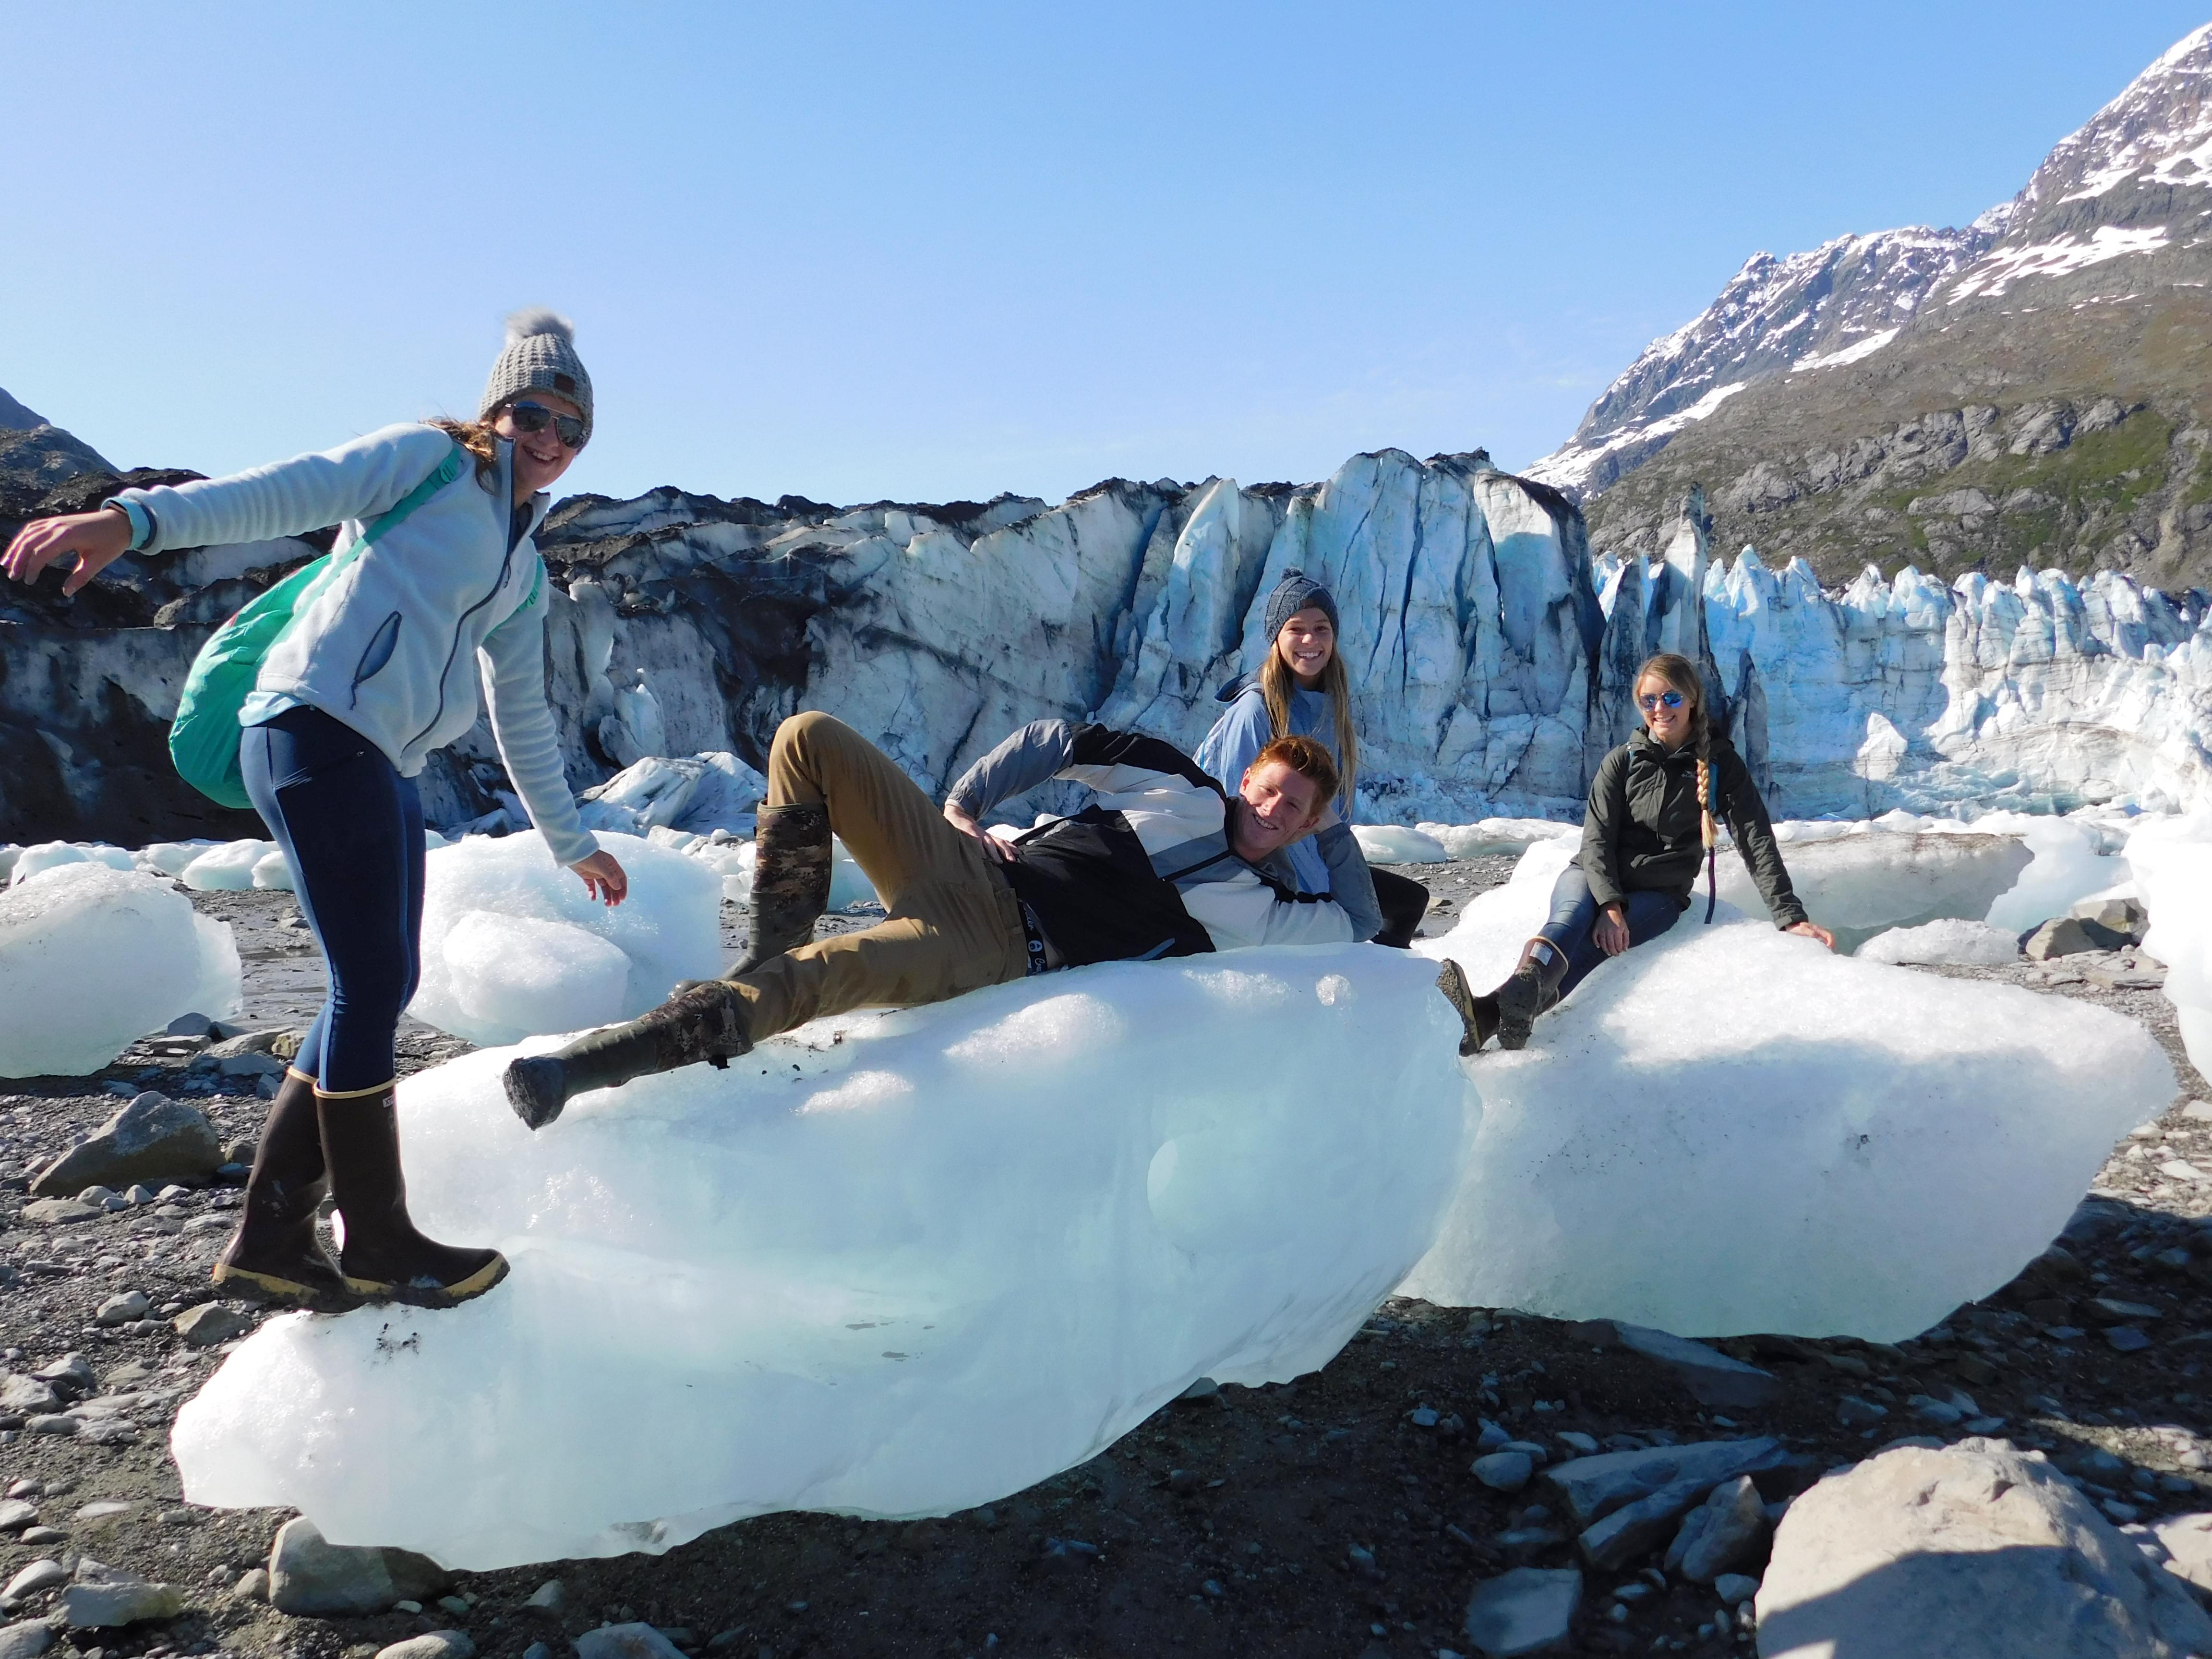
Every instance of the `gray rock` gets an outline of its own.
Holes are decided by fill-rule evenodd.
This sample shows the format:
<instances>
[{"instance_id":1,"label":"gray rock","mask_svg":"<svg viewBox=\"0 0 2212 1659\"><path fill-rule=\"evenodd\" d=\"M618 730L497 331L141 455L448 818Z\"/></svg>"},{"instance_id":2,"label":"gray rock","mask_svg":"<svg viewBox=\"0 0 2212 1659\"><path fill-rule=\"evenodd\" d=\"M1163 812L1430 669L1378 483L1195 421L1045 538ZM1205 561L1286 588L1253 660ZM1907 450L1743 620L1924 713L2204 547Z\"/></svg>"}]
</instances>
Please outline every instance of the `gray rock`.
<instances>
[{"instance_id":1,"label":"gray rock","mask_svg":"<svg viewBox=\"0 0 2212 1659\"><path fill-rule=\"evenodd\" d=\"M1686 1517L1663 1561L1664 1569L1696 1583L1712 1583L1722 1572L1752 1556L1766 1535L1769 1525L1764 1504L1751 1477L1746 1475L1722 1483Z\"/></svg>"},{"instance_id":2,"label":"gray rock","mask_svg":"<svg viewBox=\"0 0 2212 1659\"><path fill-rule=\"evenodd\" d=\"M94 1316L94 1323L100 1327L111 1328L133 1322L144 1316L151 1307L149 1299L142 1291L133 1290L108 1297L100 1304Z\"/></svg>"},{"instance_id":3,"label":"gray rock","mask_svg":"<svg viewBox=\"0 0 2212 1659\"><path fill-rule=\"evenodd\" d=\"M0 1502L0 1533L17 1532L36 1522L38 1511L35 1504L20 1499Z\"/></svg>"},{"instance_id":4,"label":"gray rock","mask_svg":"<svg viewBox=\"0 0 2212 1659\"><path fill-rule=\"evenodd\" d=\"M266 1601L269 1594L270 1578L265 1568L256 1567L242 1573L230 1588L233 1599Z\"/></svg>"},{"instance_id":5,"label":"gray rock","mask_svg":"<svg viewBox=\"0 0 2212 1659\"><path fill-rule=\"evenodd\" d=\"M2115 936L2131 941L2141 941L2148 925L2148 913L2139 900L2130 897L2092 898L2077 902L2068 913L2075 919L2093 923Z\"/></svg>"},{"instance_id":6,"label":"gray rock","mask_svg":"<svg viewBox=\"0 0 2212 1659\"><path fill-rule=\"evenodd\" d=\"M18 1571L0 1591L0 1599L13 1603L69 1581L69 1572L58 1562L52 1559L41 1559L32 1562Z\"/></svg>"},{"instance_id":7,"label":"gray rock","mask_svg":"<svg viewBox=\"0 0 2212 1659\"><path fill-rule=\"evenodd\" d=\"M55 1635L51 1626L43 1620L18 1622L0 1629L0 1659L38 1659L52 1644Z\"/></svg>"},{"instance_id":8,"label":"gray rock","mask_svg":"<svg viewBox=\"0 0 2212 1659\"><path fill-rule=\"evenodd\" d=\"M559 1578L547 1580L537 1589L524 1604L526 1610L558 1616L566 1609L565 1585Z\"/></svg>"},{"instance_id":9,"label":"gray rock","mask_svg":"<svg viewBox=\"0 0 2212 1659\"><path fill-rule=\"evenodd\" d=\"M220 1061L231 1059L268 1055L287 1033L287 1027L271 1027L239 1032L221 1038L204 1051L204 1058Z\"/></svg>"},{"instance_id":10,"label":"gray rock","mask_svg":"<svg viewBox=\"0 0 2212 1659\"><path fill-rule=\"evenodd\" d=\"M51 1527L40 1525L26 1528L19 1536L19 1542L26 1546L40 1547L65 1544L68 1535L64 1531Z\"/></svg>"},{"instance_id":11,"label":"gray rock","mask_svg":"<svg viewBox=\"0 0 2212 1659\"><path fill-rule=\"evenodd\" d=\"M1477 1458L1471 1465L1470 1472L1486 1486L1502 1492L1517 1492L1527 1485L1534 1472L1533 1461L1524 1453L1517 1451L1498 1451Z\"/></svg>"},{"instance_id":12,"label":"gray rock","mask_svg":"<svg viewBox=\"0 0 2212 1659\"><path fill-rule=\"evenodd\" d=\"M266 1053L255 1052L223 1056L215 1062L218 1074L228 1078L281 1076L286 1069L286 1063Z\"/></svg>"},{"instance_id":13,"label":"gray rock","mask_svg":"<svg viewBox=\"0 0 2212 1659\"><path fill-rule=\"evenodd\" d=\"M61 1592L59 1612L70 1629L118 1627L143 1621L172 1619L185 1611L185 1600L182 1591L170 1584L149 1582L134 1574L86 1559L79 1562L74 1582Z\"/></svg>"},{"instance_id":14,"label":"gray rock","mask_svg":"<svg viewBox=\"0 0 2212 1659\"><path fill-rule=\"evenodd\" d=\"M1759 1581L1753 1577L1738 1573L1722 1573L1713 1580L1713 1589L1723 1603L1732 1607L1753 1598L1759 1588Z\"/></svg>"},{"instance_id":15,"label":"gray rock","mask_svg":"<svg viewBox=\"0 0 2212 1659\"><path fill-rule=\"evenodd\" d=\"M106 1212L99 1207L82 1203L72 1198L38 1199L23 1206L20 1212L21 1220L40 1225L62 1225L100 1218Z\"/></svg>"},{"instance_id":16,"label":"gray rock","mask_svg":"<svg viewBox=\"0 0 2212 1659\"><path fill-rule=\"evenodd\" d=\"M577 1659L684 1659L680 1650L651 1624L641 1622L605 1626L585 1633L574 1641Z\"/></svg>"},{"instance_id":17,"label":"gray rock","mask_svg":"<svg viewBox=\"0 0 2212 1659\"><path fill-rule=\"evenodd\" d=\"M1698 1481L1686 1480L1671 1484L1613 1511L1583 1531L1576 1540L1586 1561L1603 1571L1620 1571L1655 1549L1676 1529L1676 1522L1711 1490Z\"/></svg>"},{"instance_id":18,"label":"gray rock","mask_svg":"<svg viewBox=\"0 0 2212 1659\"><path fill-rule=\"evenodd\" d=\"M34 1197L48 1198L77 1192L92 1183L122 1188L142 1181L157 1186L171 1181L204 1181L220 1166L222 1148L216 1132L200 1110L153 1091L139 1094L87 1139L69 1150L39 1175L29 1189Z\"/></svg>"},{"instance_id":19,"label":"gray rock","mask_svg":"<svg viewBox=\"0 0 2212 1659\"><path fill-rule=\"evenodd\" d=\"M269 1560L270 1600L280 1611L294 1614L349 1614L384 1612L400 1600L422 1601L444 1591L452 1581L445 1570L427 1558L396 1548L337 1546L326 1542L311 1521L303 1516L287 1522L276 1537Z\"/></svg>"},{"instance_id":20,"label":"gray rock","mask_svg":"<svg viewBox=\"0 0 2212 1659\"><path fill-rule=\"evenodd\" d=\"M1699 1403L1721 1408L1751 1409L1771 1403L1780 1395L1781 1382L1771 1373L1734 1359L1705 1345L1660 1330L1614 1322L1596 1322L1611 1325L1620 1346L1666 1364ZM1578 1327L1578 1334L1589 1327Z\"/></svg>"},{"instance_id":21,"label":"gray rock","mask_svg":"<svg viewBox=\"0 0 2212 1659\"><path fill-rule=\"evenodd\" d=\"M1690 1502L1698 1501L1721 1481L1785 1466L1790 1457L1778 1441L1767 1437L1750 1439L1704 1442L1608 1453L1571 1460L1547 1470L1541 1479L1565 1500L1577 1522L1585 1526L1626 1505L1680 1481L1696 1487Z\"/></svg>"},{"instance_id":22,"label":"gray rock","mask_svg":"<svg viewBox=\"0 0 2212 1659\"><path fill-rule=\"evenodd\" d=\"M18 1374L9 1376L0 1385L0 1410L26 1416L59 1411L64 1402L57 1392L48 1382L31 1376Z\"/></svg>"},{"instance_id":23,"label":"gray rock","mask_svg":"<svg viewBox=\"0 0 2212 1659\"><path fill-rule=\"evenodd\" d=\"M76 1419L60 1413L29 1416L25 1422L25 1430L32 1434L68 1437L76 1436L81 1425Z\"/></svg>"},{"instance_id":24,"label":"gray rock","mask_svg":"<svg viewBox=\"0 0 2212 1659\"><path fill-rule=\"evenodd\" d=\"M35 1369L31 1374L35 1379L49 1383L65 1398L75 1398L93 1392L98 1384L91 1364L81 1352L71 1352L57 1360Z\"/></svg>"},{"instance_id":25,"label":"gray rock","mask_svg":"<svg viewBox=\"0 0 2212 1659\"><path fill-rule=\"evenodd\" d=\"M226 1341L251 1329L252 1322L241 1313L220 1303L205 1303L186 1310L173 1320L173 1328L187 1343L200 1346L210 1346Z\"/></svg>"},{"instance_id":26,"label":"gray rock","mask_svg":"<svg viewBox=\"0 0 2212 1659\"><path fill-rule=\"evenodd\" d=\"M1795 1501L1782 1521L1755 1603L1762 1659L1810 1659L1814 1654L1942 1655L1947 1659L2006 1659L2061 1650L2070 1659L2177 1659L2212 1650L2212 1620L2185 1587L2115 1529L2049 1462L1998 1441L1972 1438L1947 1448L1898 1446L1818 1484Z\"/></svg>"},{"instance_id":27,"label":"gray rock","mask_svg":"<svg viewBox=\"0 0 2212 1659\"><path fill-rule=\"evenodd\" d=\"M2151 1339L2140 1329L2127 1326L2108 1328L2102 1334L2108 1346L2116 1352L2123 1353L2136 1352L2152 1346Z\"/></svg>"},{"instance_id":28,"label":"gray rock","mask_svg":"<svg viewBox=\"0 0 2212 1659\"><path fill-rule=\"evenodd\" d=\"M477 1649L465 1632L441 1629L392 1644L380 1650L375 1659L472 1659Z\"/></svg>"},{"instance_id":29,"label":"gray rock","mask_svg":"<svg viewBox=\"0 0 2212 1659\"><path fill-rule=\"evenodd\" d=\"M2070 916L2047 921L2033 932L2022 947L2025 956L2039 962L2083 953L2118 949L2130 942L2126 937L2093 923Z\"/></svg>"},{"instance_id":30,"label":"gray rock","mask_svg":"<svg viewBox=\"0 0 2212 1659\"><path fill-rule=\"evenodd\" d=\"M1470 1596L1464 1624L1465 1633L1484 1659L1507 1659L1559 1650L1565 1644L1582 1594L1582 1573L1575 1569L1547 1570L1522 1566L1479 1584ZM599 1656L583 1654L583 1659L599 1659Z\"/></svg>"},{"instance_id":31,"label":"gray rock","mask_svg":"<svg viewBox=\"0 0 2212 1659\"><path fill-rule=\"evenodd\" d=\"M118 1196L112 1189L102 1185L94 1184L73 1194L78 1203L108 1211L117 1207L113 1202Z\"/></svg>"},{"instance_id":32,"label":"gray rock","mask_svg":"<svg viewBox=\"0 0 2212 1659\"><path fill-rule=\"evenodd\" d=\"M541 1641L530 1644L524 1650L523 1659L555 1659L553 1650L545 1643Z\"/></svg>"},{"instance_id":33,"label":"gray rock","mask_svg":"<svg viewBox=\"0 0 2212 1659\"><path fill-rule=\"evenodd\" d=\"M1868 1427L1878 1423L1888 1415L1887 1407L1855 1395L1846 1395L1840 1397L1838 1403L1838 1421L1846 1427Z\"/></svg>"}]
</instances>

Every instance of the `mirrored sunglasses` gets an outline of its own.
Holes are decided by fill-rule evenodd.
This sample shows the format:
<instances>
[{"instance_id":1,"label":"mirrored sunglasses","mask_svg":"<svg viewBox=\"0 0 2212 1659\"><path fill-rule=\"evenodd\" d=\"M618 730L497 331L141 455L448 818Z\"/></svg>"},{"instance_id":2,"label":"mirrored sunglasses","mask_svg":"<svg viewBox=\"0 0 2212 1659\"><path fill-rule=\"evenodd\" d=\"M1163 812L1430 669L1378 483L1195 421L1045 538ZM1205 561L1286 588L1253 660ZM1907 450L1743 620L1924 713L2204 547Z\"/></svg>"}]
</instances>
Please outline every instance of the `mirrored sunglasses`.
<instances>
[{"instance_id":1,"label":"mirrored sunglasses","mask_svg":"<svg viewBox=\"0 0 2212 1659\"><path fill-rule=\"evenodd\" d=\"M561 444L572 450L580 450L584 445L586 428L581 417L558 414L539 404L525 400L510 404L509 411L514 428L522 434L537 434L551 425Z\"/></svg>"},{"instance_id":2,"label":"mirrored sunglasses","mask_svg":"<svg viewBox=\"0 0 2212 1659\"><path fill-rule=\"evenodd\" d=\"M1662 705L1669 709L1680 708L1684 702L1683 694L1671 690L1662 693L1641 695L1636 700L1640 708L1649 714Z\"/></svg>"}]
</instances>

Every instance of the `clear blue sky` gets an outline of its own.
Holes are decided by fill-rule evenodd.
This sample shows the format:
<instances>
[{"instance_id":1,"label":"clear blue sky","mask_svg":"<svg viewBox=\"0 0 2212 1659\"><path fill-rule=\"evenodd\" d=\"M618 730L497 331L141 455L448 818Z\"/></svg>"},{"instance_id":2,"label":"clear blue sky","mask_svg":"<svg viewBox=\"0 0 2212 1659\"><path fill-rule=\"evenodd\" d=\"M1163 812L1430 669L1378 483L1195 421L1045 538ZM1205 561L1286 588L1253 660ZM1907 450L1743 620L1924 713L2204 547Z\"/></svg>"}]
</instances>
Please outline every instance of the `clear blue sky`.
<instances>
[{"instance_id":1,"label":"clear blue sky","mask_svg":"<svg viewBox=\"0 0 2212 1659\"><path fill-rule=\"evenodd\" d=\"M566 483L618 495L665 483L723 495L939 500L1012 491L1055 498L1106 476L1312 480L1360 449L1490 450L1510 467L1551 449L1646 341L1694 315L1747 256L1908 222L1960 223L2016 191L2046 150L2207 14L2191 3L1861 0L1861 3L1182 4L59 5L1 0L14 209L0 268L0 386L120 463L228 471L439 410L471 414L506 309L538 301L570 312L598 387L599 433Z\"/></svg>"}]
</instances>

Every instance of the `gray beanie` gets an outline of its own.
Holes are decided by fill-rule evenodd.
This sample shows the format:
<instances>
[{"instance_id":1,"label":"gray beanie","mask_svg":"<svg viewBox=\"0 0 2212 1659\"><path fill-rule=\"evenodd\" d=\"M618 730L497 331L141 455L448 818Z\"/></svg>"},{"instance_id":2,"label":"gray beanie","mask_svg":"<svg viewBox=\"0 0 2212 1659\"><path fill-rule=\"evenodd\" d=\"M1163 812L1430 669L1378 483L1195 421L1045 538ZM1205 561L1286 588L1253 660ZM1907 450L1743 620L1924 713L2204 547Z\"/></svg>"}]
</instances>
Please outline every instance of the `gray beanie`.
<instances>
[{"instance_id":1,"label":"gray beanie","mask_svg":"<svg viewBox=\"0 0 2212 1659\"><path fill-rule=\"evenodd\" d=\"M1266 638L1272 642L1291 617L1309 607L1322 610L1333 629L1340 631L1341 626L1335 602L1327 587L1306 576L1302 570L1288 568L1268 599L1265 613Z\"/></svg>"},{"instance_id":2,"label":"gray beanie","mask_svg":"<svg viewBox=\"0 0 2212 1659\"><path fill-rule=\"evenodd\" d=\"M574 403L583 421L585 442L590 441L593 416L592 381L574 349L574 325L567 319L543 307L518 310L506 319L507 343L491 369L479 410L479 420L490 418L501 406L532 390L556 393Z\"/></svg>"}]
</instances>

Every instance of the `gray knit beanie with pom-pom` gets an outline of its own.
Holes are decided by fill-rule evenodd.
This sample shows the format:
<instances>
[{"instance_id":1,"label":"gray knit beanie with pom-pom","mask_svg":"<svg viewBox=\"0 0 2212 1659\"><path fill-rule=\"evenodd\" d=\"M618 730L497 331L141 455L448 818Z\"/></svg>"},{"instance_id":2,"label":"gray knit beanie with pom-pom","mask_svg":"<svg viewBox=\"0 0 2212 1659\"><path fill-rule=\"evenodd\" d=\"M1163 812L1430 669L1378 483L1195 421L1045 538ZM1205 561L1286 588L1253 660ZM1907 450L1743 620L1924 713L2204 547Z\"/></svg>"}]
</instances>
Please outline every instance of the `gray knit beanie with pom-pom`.
<instances>
[{"instance_id":1,"label":"gray knit beanie with pom-pom","mask_svg":"<svg viewBox=\"0 0 2212 1659\"><path fill-rule=\"evenodd\" d=\"M585 442L590 439L593 417L592 380L574 349L574 323L548 308L532 307L516 311L506 319L507 343L491 369L480 407L479 419L490 419L502 405L532 390L556 393L575 404L583 422Z\"/></svg>"}]
</instances>

